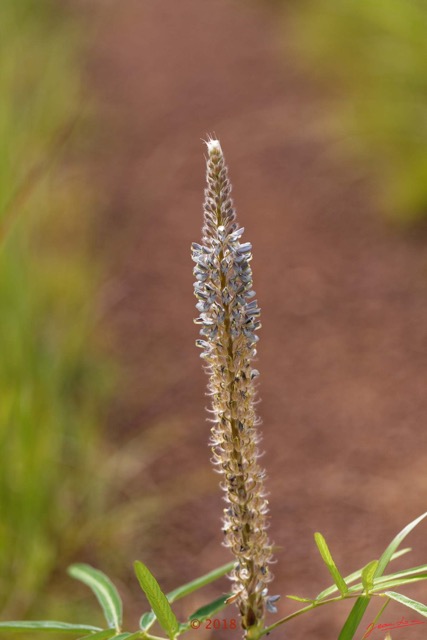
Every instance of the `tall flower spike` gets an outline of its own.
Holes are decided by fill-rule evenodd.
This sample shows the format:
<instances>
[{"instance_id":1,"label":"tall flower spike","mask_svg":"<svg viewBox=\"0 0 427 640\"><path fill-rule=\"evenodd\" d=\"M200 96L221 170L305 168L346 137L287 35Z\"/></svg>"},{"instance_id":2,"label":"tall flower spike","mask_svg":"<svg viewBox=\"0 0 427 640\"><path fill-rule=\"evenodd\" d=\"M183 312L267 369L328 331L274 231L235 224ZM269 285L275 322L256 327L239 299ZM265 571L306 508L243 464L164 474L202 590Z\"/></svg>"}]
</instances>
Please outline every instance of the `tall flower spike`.
<instances>
[{"instance_id":1,"label":"tall flower spike","mask_svg":"<svg viewBox=\"0 0 427 640\"><path fill-rule=\"evenodd\" d=\"M258 338L255 332L260 328L260 313L252 286L251 256L251 244L239 242L244 230L238 227L231 197L231 188L219 140L208 139L207 186L205 191L203 236L202 244L192 243L192 258L194 263L196 307L200 314L195 322L201 325L201 338L196 343L201 349L209 379L208 388L212 401L213 424L211 441L213 454L213 463L223 476L221 486L225 493L224 525L225 543L233 552L236 562L231 578L246 638L256 639L263 625L265 607L271 605L267 596L267 584L272 578L269 568L272 556L272 548L266 532L268 505L263 488L264 472L257 463L259 435L256 429L260 422L254 411L255 390L254 379L260 374L252 367Z\"/></svg>"}]
</instances>

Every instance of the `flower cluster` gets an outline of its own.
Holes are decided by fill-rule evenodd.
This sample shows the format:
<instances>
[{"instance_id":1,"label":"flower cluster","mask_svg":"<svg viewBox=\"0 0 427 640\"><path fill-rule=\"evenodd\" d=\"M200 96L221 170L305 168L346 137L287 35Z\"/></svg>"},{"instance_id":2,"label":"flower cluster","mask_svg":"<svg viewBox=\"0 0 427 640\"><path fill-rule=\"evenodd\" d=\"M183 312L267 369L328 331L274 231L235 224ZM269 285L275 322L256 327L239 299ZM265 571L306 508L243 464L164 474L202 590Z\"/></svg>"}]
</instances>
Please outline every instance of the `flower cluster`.
<instances>
[{"instance_id":1,"label":"flower cluster","mask_svg":"<svg viewBox=\"0 0 427 640\"><path fill-rule=\"evenodd\" d=\"M260 313L252 286L251 255L251 244L240 242L244 229L238 227L231 197L231 188L219 140L208 139L207 186L205 191L203 236L201 244L192 243L192 257L196 265L194 269L198 316L195 322L201 325L201 337L196 344L201 348L209 376L208 390L212 400L212 437L213 463L224 478L221 485L225 493L227 505L224 511L225 544L231 549L237 561L231 577L247 637L251 637L250 629L259 629L262 624L265 606L273 608L273 598L267 599L267 584L272 578L269 568L272 552L266 531L268 505L263 488L264 472L257 463L259 435L257 429L259 422L254 410L255 390L254 380L259 374L253 365L258 337L255 332L260 328Z\"/></svg>"}]
</instances>

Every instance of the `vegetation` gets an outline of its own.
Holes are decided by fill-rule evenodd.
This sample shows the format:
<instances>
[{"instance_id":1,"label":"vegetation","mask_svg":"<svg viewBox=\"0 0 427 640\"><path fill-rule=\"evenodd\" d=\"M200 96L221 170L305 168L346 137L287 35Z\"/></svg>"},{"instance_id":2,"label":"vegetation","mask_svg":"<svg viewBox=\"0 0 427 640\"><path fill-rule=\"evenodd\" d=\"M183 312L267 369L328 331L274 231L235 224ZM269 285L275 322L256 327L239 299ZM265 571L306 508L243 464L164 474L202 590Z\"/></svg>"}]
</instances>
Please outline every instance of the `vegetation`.
<instances>
[{"instance_id":1,"label":"vegetation","mask_svg":"<svg viewBox=\"0 0 427 640\"><path fill-rule=\"evenodd\" d=\"M96 428L103 385L91 334L94 321L93 291L96 273L88 259L89 199L83 182L70 163L66 166L60 157L71 136L81 108L75 37L71 26L47 0L2 0L0 7L2 34L0 41L0 253L0 386L1 390L0 419L1 460L0 469L0 608L4 615L21 615L29 611L54 570L69 558L81 537L75 535L96 500L95 485L89 495L86 488L97 437Z\"/></svg>"},{"instance_id":2,"label":"vegetation","mask_svg":"<svg viewBox=\"0 0 427 640\"><path fill-rule=\"evenodd\" d=\"M359 156L374 178L383 211L397 221L412 222L427 215L427 120L425 106L427 95L427 7L425 2L400 0L378 0L369 2L330 0L306 0L295 5L290 35L293 45L307 65L311 75L325 81L329 89L326 124L332 127L343 147Z\"/></svg>"}]
</instances>

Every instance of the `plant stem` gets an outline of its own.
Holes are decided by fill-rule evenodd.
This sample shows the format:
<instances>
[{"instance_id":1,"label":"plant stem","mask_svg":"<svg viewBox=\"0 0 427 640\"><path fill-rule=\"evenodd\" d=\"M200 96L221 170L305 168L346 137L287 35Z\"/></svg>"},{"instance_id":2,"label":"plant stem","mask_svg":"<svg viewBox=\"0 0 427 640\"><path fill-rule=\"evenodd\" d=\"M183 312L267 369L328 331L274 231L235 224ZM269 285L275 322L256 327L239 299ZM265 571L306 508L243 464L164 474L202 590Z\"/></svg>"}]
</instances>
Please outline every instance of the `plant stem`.
<instances>
[{"instance_id":1,"label":"plant stem","mask_svg":"<svg viewBox=\"0 0 427 640\"><path fill-rule=\"evenodd\" d=\"M282 624L291 620L292 619L321 606L348 599L358 598L365 594L361 593L350 594L350 593L343 596L342 595L327 599L319 602L315 602L283 618L262 630L259 636L260 637L267 635L276 628ZM383 596L383 594L378 594L370 593L368 597L375 596Z\"/></svg>"}]
</instances>

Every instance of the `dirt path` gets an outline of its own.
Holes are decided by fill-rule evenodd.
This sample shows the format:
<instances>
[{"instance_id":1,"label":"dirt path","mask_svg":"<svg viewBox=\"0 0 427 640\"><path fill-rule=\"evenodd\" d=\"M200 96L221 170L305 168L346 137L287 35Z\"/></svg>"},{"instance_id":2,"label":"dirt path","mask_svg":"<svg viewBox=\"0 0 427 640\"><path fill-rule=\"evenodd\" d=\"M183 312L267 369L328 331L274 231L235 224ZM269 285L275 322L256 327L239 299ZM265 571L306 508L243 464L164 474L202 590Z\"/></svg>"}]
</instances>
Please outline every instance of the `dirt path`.
<instances>
[{"instance_id":1,"label":"dirt path","mask_svg":"<svg viewBox=\"0 0 427 640\"><path fill-rule=\"evenodd\" d=\"M161 492L163 502L146 505L151 523L147 529L143 511L127 559L146 558L166 588L176 585L176 573L187 579L229 557L220 544L220 502L216 476L208 470L208 427L205 422L205 379L194 343L196 332L189 245L200 236L204 165L201 138L213 131L220 137L229 164L237 210L254 249L254 276L263 317L258 367L262 374L260 391L272 516L271 536L280 547L274 592L312 596L330 581L317 557L312 538L315 529L324 532L344 573L377 557L392 535L426 508L427 484L426 374L427 330L427 269L425 239L398 234L383 223L369 203L368 189L355 170L332 160L331 147L315 127L316 99L298 73L291 56L282 56L275 17L255 4L226 0L136 0L95 2L81 3L96 31L88 71L100 103L101 133L95 171L105 202L105 216L99 231L99 245L110 262L108 323L113 328L117 355L128 376L111 410L110 431L122 442L141 429L147 436L140 473L129 484L129 495ZM337 608L291 625L288 638L336 639L344 611ZM418 552L413 562L425 562L425 535L411 538ZM293 609L282 600L282 614ZM411 628L411 640L423 637Z\"/></svg>"}]
</instances>

